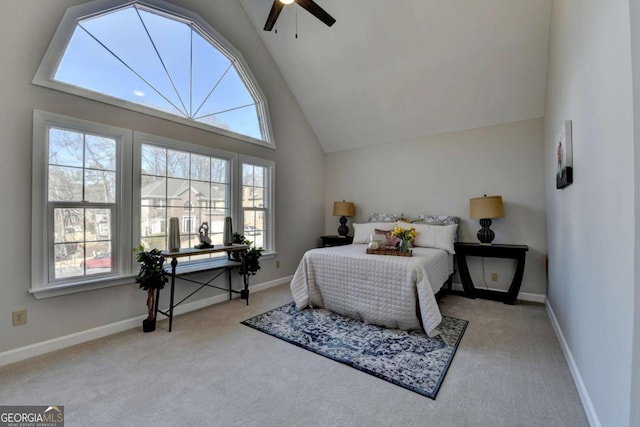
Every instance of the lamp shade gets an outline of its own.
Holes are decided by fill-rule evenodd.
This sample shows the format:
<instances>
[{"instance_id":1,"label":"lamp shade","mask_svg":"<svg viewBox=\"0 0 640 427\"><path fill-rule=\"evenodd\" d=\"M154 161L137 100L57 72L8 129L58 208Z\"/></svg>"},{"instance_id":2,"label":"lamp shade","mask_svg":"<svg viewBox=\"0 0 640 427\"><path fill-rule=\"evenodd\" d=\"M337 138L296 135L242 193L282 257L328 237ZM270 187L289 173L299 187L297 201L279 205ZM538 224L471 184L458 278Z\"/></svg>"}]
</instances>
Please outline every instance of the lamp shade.
<instances>
[{"instance_id":1,"label":"lamp shade","mask_svg":"<svg viewBox=\"0 0 640 427\"><path fill-rule=\"evenodd\" d=\"M344 201L338 201L334 202L333 209L333 215L338 216L353 217L355 214L355 207L352 202L348 202Z\"/></svg>"},{"instance_id":2,"label":"lamp shade","mask_svg":"<svg viewBox=\"0 0 640 427\"><path fill-rule=\"evenodd\" d=\"M470 218L475 219L485 219L500 218L505 216L502 198L501 196L486 196L470 199Z\"/></svg>"}]
</instances>

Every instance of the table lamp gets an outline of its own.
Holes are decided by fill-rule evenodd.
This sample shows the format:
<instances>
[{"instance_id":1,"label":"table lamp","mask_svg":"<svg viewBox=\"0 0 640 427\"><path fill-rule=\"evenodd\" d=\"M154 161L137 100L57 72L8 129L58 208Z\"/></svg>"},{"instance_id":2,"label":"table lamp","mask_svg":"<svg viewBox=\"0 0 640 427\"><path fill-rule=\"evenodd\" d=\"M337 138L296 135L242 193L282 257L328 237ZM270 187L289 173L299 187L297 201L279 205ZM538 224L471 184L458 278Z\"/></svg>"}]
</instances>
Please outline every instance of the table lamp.
<instances>
[{"instance_id":1,"label":"table lamp","mask_svg":"<svg viewBox=\"0 0 640 427\"><path fill-rule=\"evenodd\" d=\"M495 237L495 233L489 228L492 223L491 219L496 218L501 218L505 216L502 198L501 196L487 196L475 198L470 199L470 218L480 220L479 222L482 228L478 231L477 236L481 244L490 246Z\"/></svg>"},{"instance_id":2,"label":"table lamp","mask_svg":"<svg viewBox=\"0 0 640 427\"><path fill-rule=\"evenodd\" d=\"M355 214L355 205L351 202L347 202L343 200L334 202L333 209L333 216L340 216L340 227L338 228L338 232L340 236L346 236L349 232L349 227L346 225L347 221L346 217L353 217Z\"/></svg>"}]
</instances>

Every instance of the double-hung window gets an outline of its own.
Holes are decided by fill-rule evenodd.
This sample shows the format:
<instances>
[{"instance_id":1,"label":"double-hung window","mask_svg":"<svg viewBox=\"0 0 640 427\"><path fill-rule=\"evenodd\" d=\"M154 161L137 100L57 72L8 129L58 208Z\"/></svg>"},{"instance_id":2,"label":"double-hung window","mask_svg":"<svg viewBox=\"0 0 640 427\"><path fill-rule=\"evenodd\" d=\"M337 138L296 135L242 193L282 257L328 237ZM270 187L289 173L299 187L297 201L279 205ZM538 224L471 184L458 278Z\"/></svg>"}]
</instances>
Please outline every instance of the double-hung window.
<instances>
[{"instance_id":1,"label":"double-hung window","mask_svg":"<svg viewBox=\"0 0 640 427\"><path fill-rule=\"evenodd\" d=\"M122 247L129 246L129 220L125 214L129 204L127 200L131 193L124 183L131 180L130 169L124 160L130 157L132 144L130 131L43 112L34 111L33 215L32 256L33 260L32 277L32 291L37 292L45 288L63 287L79 283L98 283L118 278L130 272L130 258L123 255Z\"/></svg>"}]
</instances>

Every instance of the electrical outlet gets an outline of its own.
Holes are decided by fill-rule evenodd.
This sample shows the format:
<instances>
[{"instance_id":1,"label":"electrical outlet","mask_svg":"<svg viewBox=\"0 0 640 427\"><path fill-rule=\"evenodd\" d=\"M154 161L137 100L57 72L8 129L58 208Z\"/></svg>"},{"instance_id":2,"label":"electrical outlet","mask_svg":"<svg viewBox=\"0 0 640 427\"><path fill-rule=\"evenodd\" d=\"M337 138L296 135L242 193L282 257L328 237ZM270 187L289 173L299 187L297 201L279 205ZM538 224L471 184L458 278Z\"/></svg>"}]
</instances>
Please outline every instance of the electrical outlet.
<instances>
[{"instance_id":1,"label":"electrical outlet","mask_svg":"<svg viewBox=\"0 0 640 427\"><path fill-rule=\"evenodd\" d=\"M21 310L17 310L12 312L12 320L13 326L23 325L27 323L27 312L26 308Z\"/></svg>"},{"instance_id":2,"label":"electrical outlet","mask_svg":"<svg viewBox=\"0 0 640 427\"><path fill-rule=\"evenodd\" d=\"M280 268L280 262L279 260L275 260L275 268Z\"/></svg>"},{"instance_id":3,"label":"electrical outlet","mask_svg":"<svg viewBox=\"0 0 640 427\"><path fill-rule=\"evenodd\" d=\"M498 281L498 274L496 273L492 273L491 276L491 280L495 282Z\"/></svg>"}]
</instances>

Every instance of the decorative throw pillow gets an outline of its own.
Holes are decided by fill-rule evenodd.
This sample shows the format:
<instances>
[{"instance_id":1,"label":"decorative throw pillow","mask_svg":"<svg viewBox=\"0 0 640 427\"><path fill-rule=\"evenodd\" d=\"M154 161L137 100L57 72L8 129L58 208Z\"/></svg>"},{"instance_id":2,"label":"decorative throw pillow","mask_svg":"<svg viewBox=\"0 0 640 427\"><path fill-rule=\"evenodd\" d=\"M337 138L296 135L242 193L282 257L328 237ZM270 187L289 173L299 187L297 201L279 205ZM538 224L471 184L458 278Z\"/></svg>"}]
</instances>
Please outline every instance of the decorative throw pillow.
<instances>
[{"instance_id":1,"label":"decorative throw pillow","mask_svg":"<svg viewBox=\"0 0 640 427\"><path fill-rule=\"evenodd\" d=\"M395 222L404 218L404 214L402 213L395 214L391 213L392 214L384 213L374 213L369 217L369 222Z\"/></svg>"},{"instance_id":2,"label":"decorative throw pillow","mask_svg":"<svg viewBox=\"0 0 640 427\"><path fill-rule=\"evenodd\" d=\"M385 230L392 230L395 226L395 222L388 223L380 222L373 222L369 223L352 223L354 230L354 235L353 244L368 244L370 240L370 236L374 234L376 229Z\"/></svg>"},{"instance_id":3,"label":"decorative throw pillow","mask_svg":"<svg viewBox=\"0 0 640 427\"><path fill-rule=\"evenodd\" d=\"M391 236L392 230L385 230L375 229L375 234L378 235L384 235L385 237L385 245L387 246L391 246L396 247L400 240L399 238Z\"/></svg>"},{"instance_id":4,"label":"decorative throw pillow","mask_svg":"<svg viewBox=\"0 0 640 427\"><path fill-rule=\"evenodd\" d=\"M398 226L406 228L412 226L415 228L418 233L413 244L419 247L427 247L445 250L446 251L451 254L455 254L454 245L455 237L458 225L457 224L447 225L438 225L411 223L413 224L398 222Z\"/></svg>"}]
</instances>

